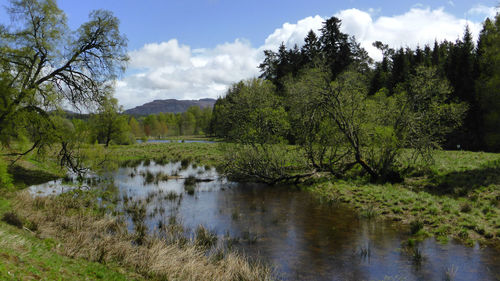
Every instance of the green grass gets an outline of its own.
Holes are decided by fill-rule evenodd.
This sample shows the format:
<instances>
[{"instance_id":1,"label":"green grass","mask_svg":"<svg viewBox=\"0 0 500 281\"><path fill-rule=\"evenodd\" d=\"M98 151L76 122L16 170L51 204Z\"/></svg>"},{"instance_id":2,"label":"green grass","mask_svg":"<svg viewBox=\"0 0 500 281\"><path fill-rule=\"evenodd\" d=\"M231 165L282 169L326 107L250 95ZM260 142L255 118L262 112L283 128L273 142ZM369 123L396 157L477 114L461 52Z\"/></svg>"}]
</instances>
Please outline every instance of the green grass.
<instances>
[{"instance_id":1,"label":"green grass","mask_svg":"<svg viewBox=\"0 0 500 281\"><path fill-rule=\"evenodd\" d=\"M55 249L59 246L56 241L49 239L40 239L35 237L26 230L17 229L4 223L0 223L0 257L2 261L0 264L0 279L3 280L109 280L143 280L139 276L128 271L123 268L91 262L81 259L74 259L66 257L57 253Z\"/></svg>"},{"instance_id":2,"label":"green grass","mask_svg":"<svg viewBox=\"0 0 500 281\"><path fill-rule=\"evenodd\" d=\"M127 146L112 146L107 150L112 160L122 163L133 160L145 160L147 159L160 161L164 162L185 160L199 164L204 165L216 166L222 163L223 157L221 150L221 144L213 143L147 143L143 144L138 144Z\"/></svg>"},{"instance_id":3,"label":"green grass","mask_svg":"<svg viewBox=\"0 0 500 281\"><path fill-rule=\"evenodd\" d=\"M362 206L369 204L377 214L389 219L411 225L414 221L420 221L425 232L443 240L448 237L456 238L470 245L475 241L486 242L500 242L500 237L498 231L500 227L499 218L500 213L497 199L500 195L500 185L492 185L471 191L467 197L458 197L446 195L437 195L424 190L417 192L409 189L402 184L371 184L336 181L319 183L307 188L312 192L327 200L338 201L348 203L363 212ZM462 207L468 203L470 210L465 213Z\"/></svg>"}]
</instances>

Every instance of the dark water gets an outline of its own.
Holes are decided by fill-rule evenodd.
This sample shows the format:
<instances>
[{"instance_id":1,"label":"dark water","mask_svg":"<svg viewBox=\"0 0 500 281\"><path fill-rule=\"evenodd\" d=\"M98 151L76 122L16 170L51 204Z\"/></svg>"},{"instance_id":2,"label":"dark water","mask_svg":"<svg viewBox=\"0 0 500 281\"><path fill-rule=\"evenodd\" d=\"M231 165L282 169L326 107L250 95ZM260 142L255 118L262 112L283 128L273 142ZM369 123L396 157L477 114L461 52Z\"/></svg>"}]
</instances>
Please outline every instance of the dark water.
<instances>
[{"instance_id":1,"label":"dark water","mask_svg":"<svg viewBox=\"0 0 500 281\"><path fill-rule=\"evenodd\" d=\"M149 166L140 165L134 168L121 168L113 175L115 184L122 196L149 202L147 224L153 231L161 217L175 216L187 228L194 229L200 224L217 233L219 237L228 236L241 238L236 248L250 256L258 258L275 266L282 279L289 280L500 280L500 251L492 249L471 248L453 242L443 245L430 238L412 248L401 246L408 240L407 229L398 224L375 220L361 219L349 206L321 204L307 193L296 190L292 187L272 187L255 184L239 184L225 181L213 168L188 166L183 169L180 163L157 165L152 161ZM177 176L164 182L146 183L143 174L147 171L153 174L162 173ZM190 196L183 184L189 175L205 181L196 183L194 192ZM164 195L169 193L182 194L177 200L168 200Z\"/></svg>"},{"instance_id":2,"label":"dark water","mask_svg":"<svg viewBox=\"0 0 500 281\"><path fill-rule=\"evenodd\" d=\"M150 139L145 142L150 143L215 143L215 141L201 140L166 140ZM141 143L144 141L140 140L136 140L137 143Z\"/></svg>"}]
</instances>

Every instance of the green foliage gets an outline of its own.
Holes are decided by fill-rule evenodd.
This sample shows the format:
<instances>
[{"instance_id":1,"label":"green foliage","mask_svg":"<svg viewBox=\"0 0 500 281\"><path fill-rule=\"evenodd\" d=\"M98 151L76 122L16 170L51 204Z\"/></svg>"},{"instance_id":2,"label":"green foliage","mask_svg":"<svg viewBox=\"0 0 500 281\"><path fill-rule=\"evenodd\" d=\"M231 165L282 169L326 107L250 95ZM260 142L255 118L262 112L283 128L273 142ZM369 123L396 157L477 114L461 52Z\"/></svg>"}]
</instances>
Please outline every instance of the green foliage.
<instances>
[{"instance_id":1,"label":"green foliage","mask_svg":"<svg viewBox=\"0 0 500 281\"><path fill-rule=\"evenodd\" d=\"M83 24L75 31L70 30L66 24L66 16L57 6L55 1L28 0L30 1L11 1L7 12L15 20L15 24L0 27L0 90L2 94L0 105L0 139L4 145L23 138L34 145L19 155L22 156L35 149L40 150L57 142L61 144L60 158L62 164L74 163L74 156L66 139L74 129L66 122L54 117L54 113L46 111L60 108L63 104L70 105L76 108L97 105L109 97L112 91L112 82L124 69L124 64L127 60L126 49L126 39L118 30L119 21L109 12L100 10L92 12L89 17L89 21Z\"/></svg>"},{"instance_id":2,"label":"green foliage","mask_svg":"<svg viewBox=\"0 0 500 281\"><path fill-rule=\"evenodd\" d=\"M211 134L210 123L212 116L212 108L201 108L197 106L192 106L182 113L165 113L151 114L147 116L138 118L138 121L134 117L130 117L129 124L132 135L136 138L151 137L160 139L172 136L197 135L207 135Z\"/></svg>"},{"instance_id":3,"label":"green foliage","mask_svg":"<svg viewBox=\"0 0 500 281\"><path fill-rule=\"evenodd\" d=\"M0 188L7 188L12 186L12 176L8 173L8 169L7 164L4 160L4 159L0 157Z\"/></svg>"},{"instance_id":4,"label":"green foliage","mask_svg":"<svg viewBox=\"0 0 500 281\"><path fill-rule=\"evenodd\" d=\"M280 144L263 144L243 145L240 144L236 145L229 145L224 148L224 171L232 180L247 181L251 181L264 182L270 184L275 184L281 182L287 182L296 181L304 176L303 172L307 165L296 149Z\"/></svg>"},{"instance_id":5,"label":"green foliage","mask_svg":"<svg viewBox=\"0 0 500 281\"><path fill-rule=\"evenodd\" d=\"M497 14L494 20L487 19L484 24L483 29L480 34L478 50L479 56L479 65L481 72L477 85L478 97L479 106L481 110L483 125L483 140L488 150L500 151L500 117L500 95L498 89L500 89L500 15Z\"/></svg>"},{"instance_id":6,"label":"green foliage","mask_svg":"<svg viewBox=\"0 0 500 281\"><path fill-rule=\"evenodd\" d=\"M313 167L320 170L329 171L340 176L358 164L375 180L393 180L398 178L399 161L403 148L413 148L415 161L419 157L429 161L431 150L438 148L447 132L459 125L465 109L463 105L446 102L450 91L448 84L437 76L435 70L421 67L416 69L416 74L411 78L407 87L392 95L385 91L381 91L372 96L368 95L366 78L358 72L348 71L338 75L336 80L329 82L327 73L318 69L306 70L300 78L290 80L287 85L287 102L290 109L289 113L295 139L304 149Z\"/></svg>"},{"instance_id":7,"label":"green foliage","mask_svg":"<svg viewBox=\"0 0 500 281\"><path fill-rule=\"evenodd\" d=\"M226 139L242 143L278 143L283 142L289 126L285 109L281 104L280 98L276 95L274 86L268 81L257 79L254 79L236 84L229 90L227 96L223 99L219 99L214 106L213 121L215 134Z\"/></svg>"},{"instance_id":8,"label":"green foliage","mask_svg":"<svg viewBox=\"0 0 500 281\"><path fill-rule=\"evenodd\" d=\"M117 99L110 99L105 101L99 109L97 114L93 115L90 121L93 135L91 136L100 143L105 144L106 148L112 141L116 144L130 144L135 142L135 140L132 136L127 121L127 116L119 114L123 110L118 105Z\"/></svg>"},{"instance_id":9,"label":"green foliage","mask_svg":"<svg viewBox=\"0 0 500 281\"><path fill-rule=\"evenodd\" d=\"M400 180L401 169L406 167L401 161L404 149L411 148L413 153L405 163L413 164L418 160L430 161L434 149L439 149L444 136L459 125L466 109L465 105L449 102L450 89L447 82L439 77L433 68L418 67L406 85L402 85L397 92L391 95L386 91L381 91L372 96L368 94L367 79L364 74L354 70L349 70L339 74L335 80L331 81L329 72L319 68L305 70L295 78L291 77L285 82L285 93L283 97L279 97L270 83L262 80L252 80L234 85L228 92L226 97L217 101L214 110L214 120L217 135L232 141L251 145L246 147L242 146L239 154L230 154L228 162L234 173L246 174L250 177L268 181L287 178L284 171L285 155L278 155L266 145L277 143L282 143L287 137L300 145L309 162L309 168L299 167L303 171L329 172L340 177L345 177L347 171L359 166L374 181L391 181Z\"/></svg>"}]
</instances>

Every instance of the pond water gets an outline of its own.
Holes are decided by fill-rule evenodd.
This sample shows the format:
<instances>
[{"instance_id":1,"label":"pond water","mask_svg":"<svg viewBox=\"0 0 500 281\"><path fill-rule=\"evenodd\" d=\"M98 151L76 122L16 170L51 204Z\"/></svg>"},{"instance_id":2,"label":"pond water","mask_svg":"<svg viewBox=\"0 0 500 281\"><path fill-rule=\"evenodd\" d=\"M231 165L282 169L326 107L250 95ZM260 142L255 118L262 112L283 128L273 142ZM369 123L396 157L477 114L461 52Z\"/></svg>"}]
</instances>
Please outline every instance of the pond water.
<instances>
[{"instance_id":1,"label":"pond water","mask_svg":"<svg viewBox=\"0 0 500 281\"><path fill-rule=\"evenodd\" d=\"M250 257L254 257L275 266L280 278L287 280L500 280L500 251L491 248L467 247L454 242L441 244L432 239L428 239L411 248L403 246L408 239L408 229L398 224L375 219L361 219L354 210L345 205L321 204L308 193L299 191L292 187L273 187L257 184L244 184L229 182L218 174L214 168L174 163L159 165L152 161L135 167L119 168L112 176L120 196L147 203L147 215L146 223L152 232L163 218L174 217L191 231L202 224L222 238L227 236L239 238L234 247ZM36 192L44 188L34 186L31 191ZM173 201L167 194L175 194ZM54 181L52 189L58 185ZM164 175L163 179L157 175Z\"/></svg>"}]
</instances>

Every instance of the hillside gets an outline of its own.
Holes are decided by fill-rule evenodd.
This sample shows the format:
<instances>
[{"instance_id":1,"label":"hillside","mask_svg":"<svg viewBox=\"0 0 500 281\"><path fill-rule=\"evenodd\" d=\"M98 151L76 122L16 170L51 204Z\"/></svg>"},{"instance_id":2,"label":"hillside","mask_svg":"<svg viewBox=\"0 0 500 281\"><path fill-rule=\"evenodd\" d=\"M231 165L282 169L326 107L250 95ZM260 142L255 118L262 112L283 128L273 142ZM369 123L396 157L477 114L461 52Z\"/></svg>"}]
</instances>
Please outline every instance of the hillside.
<instances>
[{"instance_id":1,"label":"hillside","mask_svg":"<svg viewBox=\"0 0 500 281\"><path fill-rule=\"evenodd\" d=\"M178 100L174 99L160 100L156 100L131 109L126 110L124 113L132 115L143 115L156 114L162 112L171 112L175 113L184 112L191 106L199 106L200 108L213 107L216 100L215 99L205 98L206 99L194 100Z\"/></svg>"}]
</instances>

